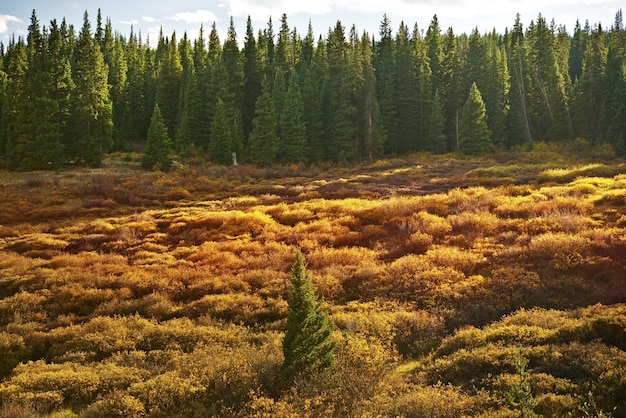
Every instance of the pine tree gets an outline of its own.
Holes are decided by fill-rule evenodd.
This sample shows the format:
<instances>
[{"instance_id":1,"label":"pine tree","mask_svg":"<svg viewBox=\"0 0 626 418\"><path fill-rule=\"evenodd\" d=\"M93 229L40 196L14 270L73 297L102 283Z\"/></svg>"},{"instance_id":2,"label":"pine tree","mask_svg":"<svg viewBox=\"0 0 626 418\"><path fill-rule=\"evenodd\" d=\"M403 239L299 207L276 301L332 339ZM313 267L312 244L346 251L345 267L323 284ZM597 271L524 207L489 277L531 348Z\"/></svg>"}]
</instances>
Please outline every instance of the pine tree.
<instances>
[{"instance_id":1,"label":"pine tree","mask_svg":"<svg viewBox=\"0 0 626 418\"><path fill-rule=\"evenodd\" d=\"M531 83L525 46L525 39L522 25L520 15L517 13L515 24L510 36L509 54L510 86L509 102L510 106L505 121L505 129L506 135L505 145L510 146L519 145L532 142L534 137L531 125L531 121L529 100L527 92Z\"/></svg>"},{"instance_id":2,"label":"pine tree","mask_svg":"<svg viewBox=\"0 0 626 418\"><path fill-rule=\"evenodd\" d=\"M127 81L128 82L126 115L122 118L124 126L115 128L121 130L124 134L127 141L136 142L145 138L147 134L148 122L145 116L146 99L145 66L145 55L142 46L131 28L131 33L126 46L127 72Z\"/></svg>"},{"instance_id":3,"label":"pine tree","mask_svg":"<svg viewBox=\"0 0 626 418\"><path fill-rule=\"evenodd\" d=\"M307 272L304 256L298 250L291 271L291 289L288 300L288 313L285 336L283 342L283 349L284 357L283 368L292 375L301 375L320 370L334 367L334 352L336 345L336 341L332 339L333 325L326 313L321 310L321 303L316 296L311 274Z\"/></svg>"},{"instance_id":4,"label":"pine tree","mask_svg":"<svg viewBox=\"0 0 626 418\"><path fill-rule=\"evenodd\" d=\"M605 79L605 74L607 59L607 51L604 34L600 28L591 34L584 56L582 73L577 85L578 91L576 98L576 110L578 125L577 134L593 142L601 140L605 132L605 127L602 125L605 120L603 116L605 111L604 107L605 99L603 90Z\"/></svg>"},{"instance_id":5,"label":"pine tree","mask_svg":"<svg viewBox=\"0 0 626 418\"><path fill-rule=\"evenodd\" d=\"M253 129L253 121L255 114L255 107L257 99L261 93L261 75L259 70L260 64L259 55L250 17L248 17L243 55L244 62L243 66L244 80L242 110L242 119L245 138L248 138Z\"/></svg>"},{"instance_id":6,"label":"pine tree","mask_svg":"<svg viewBox=\"0 0 626 418\"><path fill-rule=\"evenodd\" d=\"M5 155L6 151L7 140L8 112L8 75L4 70L0 69L0 155Z\"/></svg>"},{"instance_id":7,"label":"pine tree","mask_svg":"<svg viewBox=\"0 0 626 418\"><path fill-rule=\"evenodd\" d=\"M304 64L300 78L302 85L301 91L303 106L303 112L306 131L308 158L308 162L318 162L323 160L325 156L323 142L324 126L322 108L322 95L324 83L327 73L327 64L325 44L320 40L316 49L314 48L313 55L309 65ZM313 49L313 40L312 27L307 37Z\"/></svg>"},{"instance_id":8,"label":"pine tree","mask_svg":"<svg viewBox=\"0 0 626 418\"><path fill-rule=\"evenodd\" d=\"M334 28L329 34L328 41L328 92L330 100L328 117L327 134L329 158L339 162L350 162L356 160L356 148L355 141L357 130L357 110L353 102L356 85L355 74L352 74L344 31L342 24L339 20Z\"/></svg>"},{"instance_id":9,"label":"pine tree","mask_svg":"<svg viewBox=\"0 0 626 418\"><path fill-rule=\"evenodd\" d=\"M211 141L209 144L209 154L211 159L218 164L229 165L234 163L233 158L233 153L238 155L242 148L243 135L243 131L241 127L241 122L231 105L219 98L215 108L215 112L211 122L210 133Z\"/></svg>"},{"instance_id":10,"label":"pine tree","mask_svg":"<svg viewBox=\"0 0 626 418\"><path fill-rule=\"evenodd\" d=\"M6 152L8 168L14 170L20 168L21 163L24 153L24 142L27 135L28 115L28 99L26 87L26 72L27 66L26 47L21 37L13 48L9 64L8 93L10 100L7 106L7 137Z\"/></svg>"},{"instance_id":11,"label":"pine tree","mask_svg":"<svg viewBox=\"0 0 626 418\"><path fill-rule=\"evenodd\" d=\"M359 135L362 139L362 143L360 149L360 159L366 158L371 161L372 159L381 155L384 149L384 144L386 140L386 133L382 125L379 105L376 93L376 80L373 59L372 41L365 31L360 44L362 49L363 82L362 89L363 104L359 118L360 120L360 131Z\"/></svg>"},{"instance_id":12,"label":"pine tree","mask_svg":"<svg viewBox=\"0 0 626 418\"><path fill-rule=\"evenodd\" d=\"M491 144L491 133L488 127L485 105L480 92L474 82L470 88L469 95L463 109L460 124L460 148L463 153L473 155L482 155L489 151Z\"/></svg>"},{"instance_id":13,"label":"pine tree","mask_svg":"<svg viewBox=\"0 0 626 418\"><path fill-rule=\"evenodd\" d=\"M528 32L527 53L532 82L531 88L527 93L529 98L531 123L535 139L547 141L564 141L573 136L568 105L565 82L562 71L559 66L555 34L547 24L546 20L540 14L535 22L531 22Z\"/></svg>"},{"instance_id":14,"label":"pine tree","mask_svg":"<svg viewBox=\"0 0 626 418\"><path fill-rule=\"evenodd\" d=\"M70 157L86 163L91 166L100 166L103 154L112 147L112 106L109 95L108 72L99 47L91 33L91 27L87 13L85 11L83 25L76 46L72 68L72 78L75 84L72 100L72 122L75 132L66 146L70 151Z\"/></svg>"},{"instance_id":15,"label":"pine tree","mask_svg":"<svg viewBox=\"0 0 626 418\"><path fill-rule=\"evenodd\" d=\"M285 98L283 110L280 114L280 127L281 125L280 140L281 158L283 163L299 163L306 162L306 128L304 122L302 101L299 87L297 74L294 69L289 80L289 84Z\"/></svg>"},{"instance_id":16,"label":"pine tree","mask_svg":"<svg viewBox=\"0 0 626 418\"><path fill-rule=\"evenodd\" d=\"M277 123L277 117L272 104L271 95L271 89L266 77L262 82L262 94L257 98L256 105L256 113L253 124L254 128L249 138L248 144L250 157L252 162L260 166L272 165L275 161L278 150L278 136L276 131Z\"/></svg>"},{"instance_id":17,"label":"pine tree","mask_svg":"<svg viewBox=\"0 0 626 418\"><path fill-rule=\"evenodd\" d=\"M571 81L575 83L579 79L582 74L583 61L586 48L586 45L589 34L582 29L579 21L577 19L570 45L569 62L568 68Z\"/></svg>"},{"instance_id":18,"label":"pine tree","mask_svg":"<svg viewBox=\"0 0 626 418\"><path fill-rule=\"evenodd\" d=\"M425 40L427 47L427 53L431 70L433 82L433 91L439 90L440 85L442 78L442 69L443 51L442 38L437 15L434 15L427 30Z\"/></svg>"},{"instance_id":19,"label":"pine tree","mask_svg":"<svg viewBox=\"0 0 626 418\"><path fill-rule=\"evenodd\" d=\"M146 169L154 169L167 172L171 169L172 161L171 155L172 153L172 142L170 138L159 107L158 103L154 108L150 126L148 132L147 140L141 163L142 167Z\"/></svg>"},{"instance_id":20,"label":"pine tree","mask_svg":"<svg viewBox=\"0 0 626 418\"><path fill-rule=\"evenodd\" d=\"M461 85L462 79L461 62L458 49L458 41L451 27L449 28L444 38L441 83L439 91L444 119L444 131L447 142L447 149L452 150L457 150L459 145L458 128L460 114L464 99L461 95Z\"/></svg>"},{"instance_id":21,"label":"pine tree","mask_svg":"<svg viewBox=\"0 0 626 418\"><path fill-rule=\"evenodd\" d=\"M104 55L105 61L108 66L109 85L111 86L110 94L112 104L113 126L113 135L116 149L124 149L128 138L128 134L125 120L128 116L130 112L128 101L128 63L126 57L126 47L125 42L121 35L113 36L111 43L111 51ZM112 31L110 19L107 19L105 34L105 46L108 45L111 31Z\"/></svg>"},{"instance_id":22,"label":"pine tree","mask_svg":"<svg viewBox=\"0 0 626 418\"><path fill-rule=\"evenodd\" d=\"M523 356L523 350L520 350L514 360L519 381L511 387L509 395L507 399L509 403L517 412L517 417L524 418L530 418L538 416L534 411L534 409L537 405L537 399L533 396L530 384L528 380L529 376L529 373L526 368L528 364L528 359Z\"/></svg>"},{"instance_id":23,"label":"pine tree","mask_svg":"<svg viewBox=\"0 0 626 418\"><path fill-rule=\"evenodd\" d=\"M28 170L54 168L59 168L63 160L63 147L62 142L65 124L65 118L60 117L62 104L67 104L67 97L59 103L53 93L57 89L56 82L52 77L60 74L62 62L62 52L61 39L56 24L54 25L55 37L54 56L50 55L49 47L50 37L46 31L41 32L35 11L33 11L29 28L27 51L27 64L25 86L28 97L27 104L29 110L26 119L25 135L23 143L23 154L20 163L20 168ZM60 79L58 85L63 85L67 80Z\"/></svg>"},{"instance_id":24,"label":"pine tree","mask_svg":"<svg viewBox=\"0 0 626 418\"><path fill-rule=\"evenodd\" d=\"M395 97L395 78L394 47L390 22L386 14L384 14L380 27L380 40L377 44L376 49L375 65L377 82L376 83L378 101L380 108L380 117L383 128L387 135L387 140L385 143L386 152L395 153L399 151L399 141L396 134L397 112Z\"/></svg>"},{"instance_id":25,"label":"pine tree","mask_svg":"<svg viewBox=\"0 0 626 418\"><path fill-rule=\"evenodd\" d=\"M389 133L397 142L395 147L396 151L402 154L418 150L419 146L419 128L420 120L418 99L425 92L418 92L419 81L418 76L419 66L417 62L418 58L414 54L416 50L412 46L408 27L402 22L397 34L395 44L395 59L394 94L396 114L395 131ZM430 97L432 91L428 90L425 97Z\"/></svg>"},{"instance_id":26,"label":"pine tree","mask_svg":"<svg viewBox=\"0 0 626 418\"><path fill-rule=\"evenodd\" d=\"M159 52L157 51L158 78L157 93L157 101L161 109L162 115L168 130L168 135L172 138L176 138L176 129L178 118L182 71L181 59L176 40L176 32L171 35L171 40L160 40L161 43L165 42L165 45L161 47L163 50L161 59L158 58Z\"/></svg>"}]
</instances>

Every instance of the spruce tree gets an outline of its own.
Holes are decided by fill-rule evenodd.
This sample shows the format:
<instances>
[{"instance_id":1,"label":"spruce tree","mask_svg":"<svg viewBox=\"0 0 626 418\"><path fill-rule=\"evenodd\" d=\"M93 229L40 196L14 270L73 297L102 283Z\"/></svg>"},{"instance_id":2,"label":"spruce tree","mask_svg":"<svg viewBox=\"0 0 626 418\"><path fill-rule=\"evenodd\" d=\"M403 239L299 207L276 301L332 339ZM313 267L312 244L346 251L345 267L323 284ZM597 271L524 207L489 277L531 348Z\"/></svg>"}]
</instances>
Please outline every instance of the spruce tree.
<instances>
[{"instance_id":1,"label":"spruce tree","mask_svg":"<svg viewBox=\"0 0 626 418\"><path fill-rule=\"evenodd\" d=\"M304 123L302 98L298 84L298 79L297 74L294 69L289 80L289 84L285 98L283 110L280 114L280 124L281 128L280 137L281 158L283 163L297 163L306 162L306 128Z\"/></svg>"},{"instance_id":2,"label":"spruce tree","mask_svg":"<svg viewBox=\"0 0 626 418\"><path fill-rule=\"evenodd\" d=\"M74 54L74 60L72 68L72 78L75 84L72 97L72 124L75 132L68 140L66 147L70 153L69 157L92 166L97 166L101 165L103 154L109 150L112 145L112 105L109 94L108 75L108 70L99 47L91 33L91 27L87 13L85 11L82 30L79 35Z\"/></svg>"},{"instance_id":3,"label":"spruce tree","mask_svg":"<svg viewBox=\"0 0 626 418\"><path fill-rule=\"evenodd\" d=\"M327 72L327 68L326 51L324 43L320 41L317 48L313 48L313 38L312 29L311 27L306 39L306 45L310 45L313 50L313 55L309 64L303 63L303 67L300 79L302 84L301 91L303 106L303 112L306 130L308 157L308 162L318 162L324 159L324 152L323 139L324 127L321 101L324 82ZM307 49L308 48L303 48L303 52Z\"/></svg>"},{"instance_id":4,"label":"spruce tree","mask_svg":"<svg viewBox=\"0 0 626 418\"><path fill-rule=\"evenodd\" d=\"M172 149L172 142L170 138L159 107L157 103L154 108L150 126L148 132L147 140L141 163L142 167L146 169L154 169L167 172L171 169L172 161L171 157Z\"/></svg>"},{"instance_id":5,"label":"spruce tree","mask_svg":"<svg viewBox=\"0 0 626 418\"><path fill-rule=\"evenodd\" d=\"M329 158L338 162L352 162L357 158L355 140L357 132L357 110L354 104L354 95L357 85L355 75L350 64L342 22L338 21L335 27L329 34L328 43L328 90L329 98L327 135L328 145L327 149Z\"/></svg>"},{"instance_id":6,"label":"spruce tree","mask_svg":"<svg viewBox=\"0 0 626 418\"><path fill-rule=\"evenodd\" d=\"M361 159L366 158L371 161L372 159L381 155L383 151L384 144L386 140L386 133L382 125L379 104L376 94L376 81L373 57L372 43L368 34L364 32L360 43L362 58L362 70L363 78L362 89L363 105L360 112L359 119L359 135L361 142L359 151Z\"/></svg>"},{"instance_id":7,"label":"spruce tree","mask_svg":"<svg viewBox=\"0 0 626 418\"><path fill-rule=\"evenodd\" d=\"M291 270L291 288L288 300L288 313L285 336L283 342L283 348L284 358L283 367L290 375L301 375L333 367L334 363L334 352L337 342L331 337L334 327L325 312L321 310L321 303L316 294L311 275L306 269L306 263L303 254L299 251L295 255L295 260Z\"/></svg>"},{"instance_id":8,"label":"spruce tree","mask_svg":"<svg viewBox=\"0 0 626 418\"><path fill-rule=\"evenodd\" d=\"M21 37L13 48L11 55L9 66L8 91L8 97L11 99L7 105L7 139L6 148L7 164L8 168L14 170L20 168L21 163L24 153L24 141L27 135L28 97L26 87L26 72L27 66L26 47Z\"/></svg>"},{"instance_id":9,"label":"spruce tree","mask_svg":"<svg viewBox=\"0 0 626 418\"><path fill-rule=\"evenodd\" d=\"M468 98L464 106L460 123L460 148L463 153L473 155L482 155L489 151L491 144L491 133L488 127L485 105L480 92L474 82L470 89Z\"/></svg>"},{"instance_id":10,"label":"spruce tree","mask_svg":"<svg viewBox=\"0 0 626 418\"><path fill-rule=\"evenodd\" d=\"M392 153L398 152L399 148L399 142L396 134L397 112L395 97L395 70L393 44L391 25L386 13L380 26L380 40L376 45L376 57L375 61L377 98L380 108L380 115L381 123L387 135L387 140L385 144L386 151Z\"/></svg>"},{"instance_id":11,"label":"spruce tree","mask_svg":"<svg viewBox=\"0 0 626 418\"><path fill-rule=\"evenodd\" d=\"M603 105L606 99L603 91L607 59L607 49L603 32L599 29L594 31L591 35L584 55L582 73L577 86L578 93L576 97L576 104L575 108L576 112L578 125L577 134L593 142L601 140L605 132L605 128L602 123L606 121L603 116L605 110Z\"/></svg>"},{"instance_id":12,"label":"spruce tree","mask_svg":"<svg viewBox=\"0 0 626 418\"><path fill-rule=\"evenodd\" d=\"M253 122L253 130L249 138L248 144L251 161L255 164L261 166L272 165L275 161L278 150L278 135L276 131L277 125L277 117L272 103L269 83L265 77L262 82L262 94L257 98L256 105L256 115Z\"/></svg>"},{"instance_id":13,"label":"spruce tree","mask_svg":"<svg viewBox=\"0 0 626 418\"><path fill-rule=\"evenodd\" d=\"M243 137L243 132L240 121L230 105L219 99L215 107L215 111L210 128L210 135L211 141L208 149L211 160L219 164L228 165L233 164L233 153L238 153L241 148Z\"/></svg>"},{"instance_id":14,"label":"spruce tree","mask_svg":"<svg viewBox=\"0 0 626 418\"><path fill-rule=\"evenodd\" d=\"M243 128L245 137L248 138L253 129L253 121L255 114L256 99L261 95L261 86L262 78L259 70L260 66L260 60L256 40L254 34L250 17L248 17L243 56L244 63L243 64L244 83L243 90L242 115Z\"/></svg>"},{"instance_id":15,"label":"spruce tree","mask_svg":"<svg viewBox=\"0 0 626 418\"><path fill-rule=\"evenodd\" d=\"M179 102L181 87L182 68L181 59L176 40L176 33L174 32L171 37L171 41L161 40L160 43L165 42L165 46L160 47L163 49L162 56L157 62L158 68L158 75L157 98L170 137L175 138L178 118L179 106Z\"/></svg>"}]
</instances>

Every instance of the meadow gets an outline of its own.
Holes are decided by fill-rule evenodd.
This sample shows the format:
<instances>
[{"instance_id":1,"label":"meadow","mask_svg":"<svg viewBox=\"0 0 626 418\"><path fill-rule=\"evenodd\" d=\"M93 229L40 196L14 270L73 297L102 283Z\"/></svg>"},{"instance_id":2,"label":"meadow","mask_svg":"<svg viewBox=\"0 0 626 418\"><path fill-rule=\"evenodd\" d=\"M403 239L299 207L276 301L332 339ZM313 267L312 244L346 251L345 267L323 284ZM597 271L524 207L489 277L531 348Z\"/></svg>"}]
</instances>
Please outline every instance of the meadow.
<instances>
[{"instance_id":1,"label":"meadow","mask_svg":"<svg viewBox=\"0 0 626 418\"><path fill-rule=\"evenodd\" d=\"M531 151L502 153L483 158L421 154L348 167L324 166L222 167L191 160L167 174L140 170L140 155L112 154L99 169L72 168L58 172L0 173L0 417L174 417L209 416L236 417L408 417L519 416L509 394L519 379L514 360L522 348L537 415L626 417L626 160L576 143L570 147L538 144ZM281 378L282 340L285 325L290 267L298 247L304 253L317 290L336 328L336 368L304 380L286 381Z\"/></svg>"}]
</instances>

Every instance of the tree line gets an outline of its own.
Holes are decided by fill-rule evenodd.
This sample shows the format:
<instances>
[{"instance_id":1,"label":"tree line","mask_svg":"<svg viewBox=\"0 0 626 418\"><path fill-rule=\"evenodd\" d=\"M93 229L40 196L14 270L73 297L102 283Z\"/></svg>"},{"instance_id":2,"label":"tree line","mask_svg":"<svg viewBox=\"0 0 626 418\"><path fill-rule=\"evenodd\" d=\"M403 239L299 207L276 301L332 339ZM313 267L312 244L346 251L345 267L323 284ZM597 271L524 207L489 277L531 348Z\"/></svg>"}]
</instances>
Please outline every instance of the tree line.
<instances>
[{"instance_id":1,"label":"tree line","mask_svg":"<svg viewBox=\"0 0 626 418\"><path fill-rule=\"evenodd\" d=\"M425 32L402 22L395 33L387 16L383 16L378 34L359 33L354 25L348 31L340 21L324 35L315 39L311 23L303 36L282 15L276 33L271 17L266 27L256 33L248 17L242 48L232 18L224 41L220 40L214 23L207 34L201 25L197 38L160 34L154 47L131 29L129 37L113 30L110 18L104 24L99 10L94 31L86 11L80 32L64 20L41 27L34 9L27 35L0 46L0 150L9 169L56 169L69 162L99 166L105 153L148 142L148 165L165 161L170 149L178 154L205 153L216 163L231 164L234 152L239 160L263 166L276 163L356 162L390 154L396 155L419 151L438 153L454 151L476 154L535 143L567 141L581 137L596 145L609 144L617 153L626 151L624 135L626 128L625 32L620 9L611 28L577 22L572 33L540 15L524 29L519 16L506 32L455 34L452 28L442 32L435 14Z\"/></svg>"}]
</instances>

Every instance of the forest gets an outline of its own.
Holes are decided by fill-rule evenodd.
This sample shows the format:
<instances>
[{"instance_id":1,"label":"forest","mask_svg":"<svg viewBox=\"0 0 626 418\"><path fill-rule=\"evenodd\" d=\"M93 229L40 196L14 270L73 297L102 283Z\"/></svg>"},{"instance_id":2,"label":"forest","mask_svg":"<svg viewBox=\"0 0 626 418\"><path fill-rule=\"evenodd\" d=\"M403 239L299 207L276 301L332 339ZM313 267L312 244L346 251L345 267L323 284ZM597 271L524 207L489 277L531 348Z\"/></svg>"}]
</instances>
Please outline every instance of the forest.
<instances>
[{"instance_id":1,"label":"forest","mask_svg":"<svg viewBox=\"0 0 626 418\"><path fill-rule=\"evenodd\" d=\"M572 33L540 16L523 29L519 15L506 33L442 34L435 15L425 33L402 23L395 34L384 15L377 35L345 30L341 23L315 41L311 24L304 38L282 18L276 36L271 22L255 34L249 19L243 44L232 25L222 43L213 24L208 36L161 35L156 43L132 32L127 39L98 14L93 30L87 12L80 32L64 20L41 26L34 11L27 36L0 47L0 152L7 169L0 169L0 418L321 417L496 417L626 417L626 103L624 50L626 38L620 11L610 29L578 23Z\"/></svg>"},{"instance_id":2,"label":"forest","mask_svg":"<svg viewBox=\"0 0 626 418\"><path fill-rule=\"evenodd\" d=\"M282 15L276 35L272 21L256 33L249 18L241 49L232 18L225 41L220 40L214 23L207 36L202 26L192 43L187 33L160 34L158 40L142 39L141 34L115 32L109 19L104 23L99 9L94 30L86 11L82 28L54 20L42 27L34 10L26 39L14 39L0 49L0 155L4 155L7 167L14 170L57 169L69 163L99 167L106 152L140 149L147 141L149 128L157 106L167 134L154 148L184 156L201 155L218 164L231 164L235 152L239 161L258 165L330 162L348 164L384 156L426 151L436 153L455 151L476 155L543 142L560 143L582 138L599 147L609 147L621 154L625 153L624 134L626 130L625 33L620 9L611 28L577 22L572 33L539 15L525 29L518 14L511 30L456 35L451 27L443 34L435 14L426 31L401 23L395 33L386 15L381 21L379 34L360 33L354 24L348 31L339 20L326 36L314 39L312 23L303 37Z\"/></svg>"}]
</instances>

